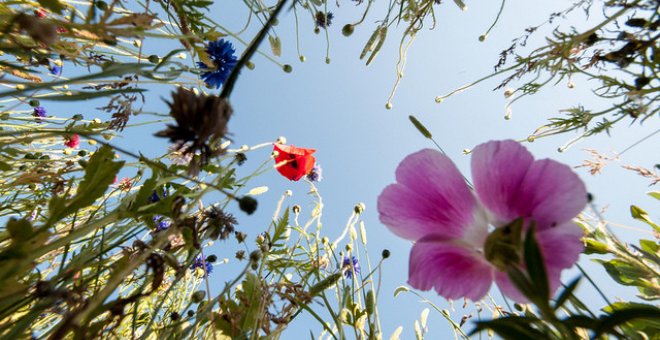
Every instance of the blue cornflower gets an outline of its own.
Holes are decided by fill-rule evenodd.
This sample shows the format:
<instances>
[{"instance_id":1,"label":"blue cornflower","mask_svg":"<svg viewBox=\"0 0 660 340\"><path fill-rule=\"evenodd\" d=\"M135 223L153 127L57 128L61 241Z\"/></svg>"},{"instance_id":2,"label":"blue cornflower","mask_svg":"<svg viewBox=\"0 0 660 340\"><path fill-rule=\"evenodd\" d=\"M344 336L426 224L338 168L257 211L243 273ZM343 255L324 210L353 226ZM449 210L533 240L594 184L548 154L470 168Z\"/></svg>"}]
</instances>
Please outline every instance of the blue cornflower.
<instances>
[{"instance_id":1,"label":"blue cornflower","mask_svg":"<svg viewBox=\"0 0 660 340\"><path fill-rule=\"evenodd\" d=\"M44 118L47 116L47 112L45 108L41 106L36 106L38 107L34 107L32 116L36 117L36 122L42 122L42 119L40 118Z\"/></svg>"},{"instance_id":2,"label":"blue cornflower","mask_svg":"<svg viewBox=\"0 0 660 340\"><path fill-rule=\"evenodd\" d=\"M318 11L315 16L316 24L317 26L322 28L326 28L332 24L332 20L334 16L332 12L323 13L325 12Z\"/></svg>"},{"instance_id":3,"label":"blue cornflower","mask_svg":"<svg viewBox=\"0 0 660 340\"><path fill-rule=\"evenodd\" d=\"M212 264L208 261L205 261L201 256L198 256L194 261L190 269L194 271L198 268L203 269L205 266L205 274L207 275L213 272L213 268Z\"/></svg>"},{"instance_id":4,"label":"blue cornflower","mask_svg":"<svg viewBox=\"0 0 660 340\"><path fill-rule=\"evenodd\" d=\"M356 274L360 273L361 268L360 267L358 260L355 256L351 256L350 258L346 257L343 258L342 265L342 270L346 270L344 272L344 276L347 278L352 279L353 275L353 271Z\"/></svg>"},{"instance_id":5,"label":"blue cornflower","mask_svg":"<svg viewBox=\"0 0 660 340\"><path fill-rule=\"evenodd\" d=\"M163 189L162 196L159 196L159 195L156 190L153 190L152 195L148 198L148 202L150 203L154 203L160 201L162 197L163 198L164 198L168 196L167 190L164 187Z\"/></svg>"},{"instance_id":6,"label":"blue cornflower","mask_svg":"<svg viewBox=\"0 0 660 340\"><path fill-rule=\"evenodd\" d=\"M169 221L165 219L165 217L158 215L153 216L153 220L156 224L156 229L153 231L156 232L162 231L168 229L170 225Z\"/></svg>"},{"instance_id":7,"label":"blue cornflower","mask_svg":"<svg viewBox=\"0 0 660 340\"><path fill-rule=\"evenodd\" d=\"M307 174L307 178L309 181L316 182L320 182L323 178L322 173L322 169L319 164L315 164L309 174Z\"/></svg>"},{"instance_id":8,"label":"blue cornflower","mask_svg":"<svg viewBox=\"0 0 660 340\"><path fill-rule=\"evenodd\" d=\"M213 64L211 67L202 62L197 62L198 67L201 69L208 69L208 71L203 71L200 75L209 87L219 88L228 78L237 61L237 57L235 55L235 50L232 43L223 39L219 39L208 44L206 51Z\"/></svg>"},{"instance_id":9,"label":"blue cornflower","mask_svg":"<svg viewBox=\"0 0 660 340\"><path fill-rule=\"evenodd\" d=\"M52 75L59 76L62 72L62 67L55 65L54 65L50 67L50 72Z\"/></svg>"}]
</instances>

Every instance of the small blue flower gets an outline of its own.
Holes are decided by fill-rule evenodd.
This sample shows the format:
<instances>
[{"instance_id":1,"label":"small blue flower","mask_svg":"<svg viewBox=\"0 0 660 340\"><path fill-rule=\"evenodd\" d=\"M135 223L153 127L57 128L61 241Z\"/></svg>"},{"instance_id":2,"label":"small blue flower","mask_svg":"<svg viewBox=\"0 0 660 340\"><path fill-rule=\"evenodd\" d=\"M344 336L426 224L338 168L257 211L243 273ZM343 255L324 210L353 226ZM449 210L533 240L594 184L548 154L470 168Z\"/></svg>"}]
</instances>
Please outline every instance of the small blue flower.
<instances>
[{"instance_id":1,"label":"small blue flower","mask_svg":"<svg viewBox=\"0 0 660 340\"><path fill-rule=\"evenodd\" d=\"M209 87L219 88L228 78L238 59L235 55L235 50L232 43L223 39L219 39L208 44L206 51L213 63L212 67L202 62L197 62L198 68L207 70L209 71L203 71L200 75Z\"/></svg>"},{"instance_id":2,"label":"small blue flower","mask_svg":"<svg viewBox=\"0 0 660 340\"><path fill-rule=\"evenodd\" d=\"M150 203L154 203L160 201L162 197L163 198L164 198L168 196L167 190L164 187L163 189L162 196L159 196L156 190L153 190L152 195L148 198L148 202Z\"/></svg>"},{"instance_id":3,"label":"small blue flower","mask_svg":"<svg viewBox=\"0 0 660 340\"><path fill-rule=\"evenodd\" d=\"M307 178L309 181L316 182L320 182L323 178L322 173L322 169L319 164L315 164L309 174L307 174Z\"/></svg>"},{"instance_id":4,"label":"small blue flower","mask_svg":"<svg viewBox=\"0 0 660 340\"><path fill-rule=\"evenodd\" d=\"M316 24L317 26L322 28L326 28L332 24L332 20L334 16L332 12L323 13L325 12L318 11L315 16Z\"/></svg>"},{"instance_id":5,"label":"small blue flower","mask_svg":"<svg viewBox=\"0 0 660 340\"><path fill-rule=\"evenodd\" d=\"M206 268L205 273L207 275L213 272L213 268L212 264L208 261L206 261L200 256L198 256L194 261L190 269L194 271L198 268L203 269L204 267Z\"/></svg>"},{"instance_id":6,"label":"small blue flower","mask_svg":"<svg viewBox=\"0 0 660 340\"><path fill-rule=\"evenodd\" d=\"M54 65L50 67L50 72L52 75L59 76L62 72L62 67L55 65Z\"/></svg>"},{"instance_id":7,"label":"small blue flower","mask_svg":"<svg viewBox=\"0 0 660 340\"><path fill-rule=\"evenodd\" d=\"M157 232L162 231L168 229L171 223L162 216L160 215L154 215L153 220L156 224L156 228L153 232Z\"/></svg>"},{"instance_id":8,"label":"small blue flower","mask_svg":"<svg viewBox=\"0 0 660 340\"><path fill-rule=\"evenodd\" d=\"M41 106L38 106L33 109L33 116L36 117L36 122L42 123L42 120L41 118L45 118L47 116L47 112L45 108Z\"/></svg>"},{"instance_id":9,"label":"small blue flower","mask_svg":"<svg viewBox=\"0 0 660 340\"><path fill-rule=\"evenodd\" d=\"M352 279L353 275L353 271L356 274L360 273L361 268L360 267L358 260L355 256L353 256L349 258L348 257L344 257L342 263L342 270L346 270L344 272L344 276L347 278Z\"/></svg>"}]
</instances>

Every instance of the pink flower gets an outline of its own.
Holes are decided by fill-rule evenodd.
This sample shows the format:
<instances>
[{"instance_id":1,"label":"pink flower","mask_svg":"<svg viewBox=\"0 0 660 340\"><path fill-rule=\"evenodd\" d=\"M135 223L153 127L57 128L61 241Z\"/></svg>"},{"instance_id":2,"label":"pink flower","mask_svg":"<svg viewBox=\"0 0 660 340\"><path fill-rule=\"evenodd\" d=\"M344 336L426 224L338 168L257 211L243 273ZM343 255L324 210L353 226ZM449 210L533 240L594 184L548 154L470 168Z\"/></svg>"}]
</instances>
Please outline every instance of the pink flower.
<instances>
[{"instance_id":1,"label":"pink flower","mask_svg":"<svg viewBox=\"0 0 660 340\"><path fill-rule=\"evenodd\" d=\"M79 135L75 134L69 137L65 137L65 140L64 145L70 148L76 148L78 147L80 143L80 139Z\"/></svg>"},{"instance_id":2,"label":"pink flower","mask_svg":"<svg viewBox=\"0 0 660 340\"><path fill-rule=\"evenodd\" d=\"M569 167L549 159L537 160L519 143L509 140L488 142L474 148L471 164L474 188L469 187L459 171L450 159L435 150L427 149L408 155L396 169L396 183L385 188L378 199L378 209L381 221L396 235L414 242L409 261L409 284L416 289L427 290L434 288L438 294L448 299L469 298L475 302L486 295L494 280L507 297L522 302L527 301L510 281L501 262L487 259L484 250L489 234L522 217L526 229L533 222L536 227L536 239L543 257L552 294L560 284L561 271L572 266L577 260L583 246L581 241L582 229L570 221L587 205L587 194L584 184ZM510 260L500 254L494 257L499 260Z\"/></svg>"}]
</instances>

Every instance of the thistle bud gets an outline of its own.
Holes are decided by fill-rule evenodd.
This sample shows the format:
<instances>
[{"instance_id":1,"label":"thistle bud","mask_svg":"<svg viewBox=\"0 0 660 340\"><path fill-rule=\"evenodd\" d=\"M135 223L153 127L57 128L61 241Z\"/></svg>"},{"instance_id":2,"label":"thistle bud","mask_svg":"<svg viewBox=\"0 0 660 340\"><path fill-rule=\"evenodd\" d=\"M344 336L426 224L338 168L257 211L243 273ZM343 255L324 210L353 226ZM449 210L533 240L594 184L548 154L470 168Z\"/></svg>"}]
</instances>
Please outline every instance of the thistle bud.
<instances>
[{"instance_id":1,"label":"thistle bud","mask_svg":"<svg viewBox=\"0 0 660 340\"><path fill-rule=\"evenodd\" d=\"M250 215L256 211L258 203L257 200L249 196L244 196L239 199L239 208L243 211L249 215Z\"/></svg>"}]
</instances>

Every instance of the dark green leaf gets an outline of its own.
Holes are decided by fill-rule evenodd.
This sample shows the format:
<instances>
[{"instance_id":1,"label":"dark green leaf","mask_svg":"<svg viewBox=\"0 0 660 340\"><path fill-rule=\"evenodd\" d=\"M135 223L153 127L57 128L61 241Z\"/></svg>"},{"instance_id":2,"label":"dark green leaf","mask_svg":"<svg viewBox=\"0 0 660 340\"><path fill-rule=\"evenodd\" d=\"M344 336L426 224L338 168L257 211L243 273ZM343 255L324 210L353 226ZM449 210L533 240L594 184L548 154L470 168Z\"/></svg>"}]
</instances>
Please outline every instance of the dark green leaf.
<instances>
[{"instance_id":1,"label":"dark green leaf","mask_svg":"<svg viewBox=\"0 0 660 340\"><path fill-rule=\"evenodd\" d=\"M0 171L10 171L14 168L12 166L7 163L0 161Z\"/></svg>"},{"instance_id":2,"label":"dark green leaf","mask_svg":"<svg viewBox=\"0 0 660 340\"><path fill-rule=\"evenodd\" d=\"M581 278L582 277L577 277L566 286L561 292L556 300L554 308L556 310L562 307L564 304L573 293L574 291L577 287Z\"/></svg>"},{"instance_id":3,"label":"dark green leaf","mask_svg":"<svg viewBox=\"0 0 660 340\"><path fill-rule=\"evenodd\" d=\"M512 266L510 266L507 271L507 272L509 278L515 286L524 296L533 301L537 300L537 296L534 289L534 285L520 269Z\"/></svg>"},{"instance_id":4,"label":"dark green leaf","mask_svg":"<svg viewBox=\"0 0 660 340\"><path fill-rule=\"evenodd\" d=\"M624 304L620 304L614 308L607 308L611 312L608 316L602 317L596 330L593 338L597 338L602 335L608 333L615 334L615 328L629 322L636 320L643 320L647 322L653 322L657 323L660 318L660 308L650 305L635 303L628 303Z\"/></svg>"},{"instance_id":5,"label":"dark green leaf","mask_svg":"<svg viewBox=\"0 0 660 340\"><path fill-rule=\"evenodd\" d=\"M493 320L482 322L476 322L476 328L469 334L470 336L487 329L491 329L500 336L505 339L512 339L516 340L521 339L545 339L549 337L542 332L531 327L540 320L537 319L524 317L512 316L510 317L498 318Z\"/></svg>"},{"instance_id":6,"label":"dark green leaf","mask_svg":"<svg viewBox=\"0 0 660 340\"><path fill-rule=\"evenodd\" d=\"M64 8L64 6L57 0L38 0L38 3L43 7L55 13L60 14Z\"/></svg>"},{"instance_id":7,"label":"dark green leaf","mask_svg":"<svg viewBox=\"0 0 660 340\"><path fill-rule=\"evenodd\" d=\"M535 237L535 226L531 225L527 232L524 243L524 258L528 274L537 296L547 300L550 294L548 279L542 254Z\"/></svg>"},{"instance_id":8,"label":"dark green leaf","mask_svg":"<svg viewBox=\"0 0 660 340\"><path fill-rule=\"evenodd\" d=\"M51 200L49 207L50 213L49 224L55 223L66 216L92 204L105 193L107 189L113 182L117 174L123 165L124 161L114 161L114 152L110 146L103 146L91 156L85 170L85 176L77 189L74 197L69 200L55 196Z\"/></svg>"},{"instance_id":9,"label":"dark green leaf","mask_svg":"<svg viewBox=\"0 0 660 340\"><path fill-rule=\"evenodd\" d=\"M11 218L7 223L6 228L14 242L22 242L28 240L33 233L33 229L31 223L24 219L19 219Z\"/></svg>"}]
</instances>

